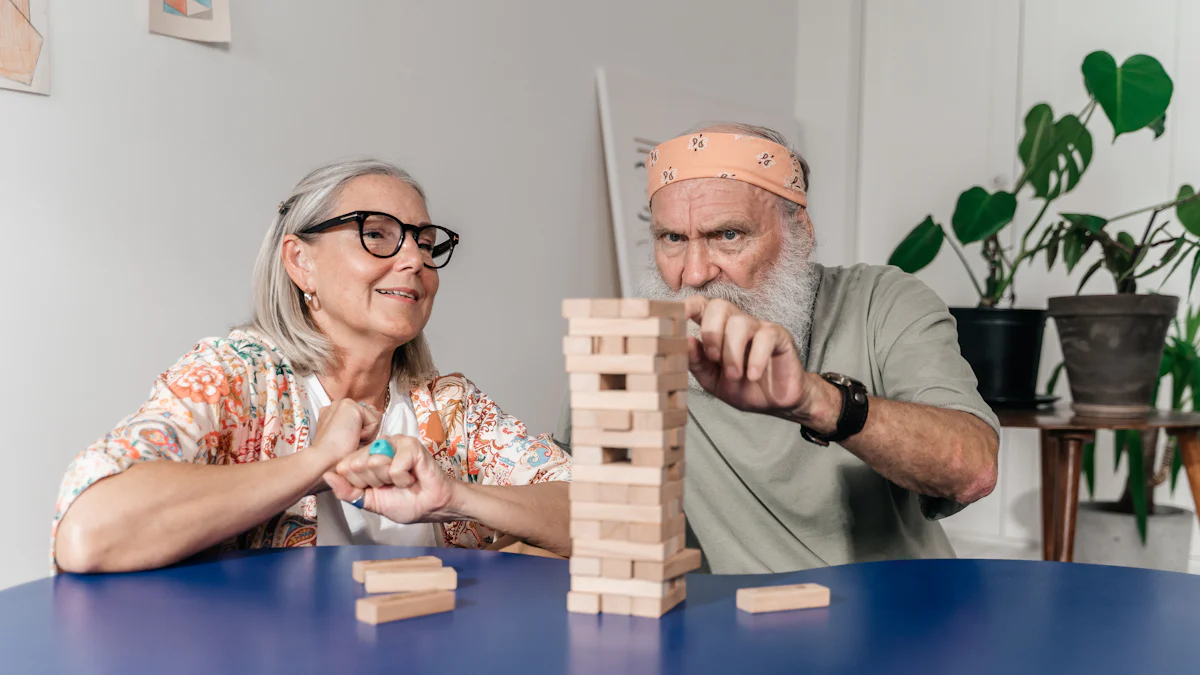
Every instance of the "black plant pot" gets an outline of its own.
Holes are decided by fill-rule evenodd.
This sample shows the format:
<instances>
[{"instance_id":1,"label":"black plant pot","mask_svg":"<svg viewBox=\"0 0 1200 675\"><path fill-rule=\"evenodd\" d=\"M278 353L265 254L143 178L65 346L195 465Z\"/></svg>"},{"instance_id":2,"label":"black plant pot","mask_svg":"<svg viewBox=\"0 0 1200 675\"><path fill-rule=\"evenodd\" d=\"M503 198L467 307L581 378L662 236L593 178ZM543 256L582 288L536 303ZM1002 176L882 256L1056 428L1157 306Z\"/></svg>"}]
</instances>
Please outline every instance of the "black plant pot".
<instances>
[{"instance_id":1,"label":"black plant pot","mask_svg":"<svg viewBox=\"0 0 1200 675\"><path fill-rule=\"evenodd\" d=\"M976 375L980 395L990 405L1008 407L1034 407L1037 401L1036 388L1046 314L1046 310L978 307L967 308L955 307L949 310L956 320L961 353Z\"/></svg>"},{"instance_id":2,"label":"black plant pot","mask_svg":"<svg viewBox=\"0 0 1200 675\"><path fill-rule=\"evenodd\" d=\"M1167 331L1178 307L1178 297L1161 295L1118 294L1114 295L1083 295L1049 298L1049 315L1054 318L1062 346L1066 371L1076 414L1089 417L1140 417L1151 411L1153 389L1157 380Z\"/></svg>"}]
</instances>

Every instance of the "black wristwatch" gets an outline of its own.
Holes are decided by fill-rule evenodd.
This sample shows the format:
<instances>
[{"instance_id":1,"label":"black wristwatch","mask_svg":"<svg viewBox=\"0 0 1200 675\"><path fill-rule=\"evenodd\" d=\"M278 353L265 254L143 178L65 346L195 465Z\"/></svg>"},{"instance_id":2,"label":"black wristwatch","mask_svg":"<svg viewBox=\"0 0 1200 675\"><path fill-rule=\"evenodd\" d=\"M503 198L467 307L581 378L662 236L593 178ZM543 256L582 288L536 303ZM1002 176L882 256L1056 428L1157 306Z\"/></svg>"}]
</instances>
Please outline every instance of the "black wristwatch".
<instances>
[{"instance_id":1,"label":"black wristwatch","mask_svg":"<svg viewBox=\"0 0 1200 675\"><path fill-rule=\"evenodd\" d=\"M855 435L863 429L868 415L868 393L866 388L861 382L837 373L821 373L822 378L839 388L842 394L842 407L835 431L826 435L819 434L802 425L800 430L803 438L812 443L823 446L842 441Z\"/></svg>"}]
</instances>

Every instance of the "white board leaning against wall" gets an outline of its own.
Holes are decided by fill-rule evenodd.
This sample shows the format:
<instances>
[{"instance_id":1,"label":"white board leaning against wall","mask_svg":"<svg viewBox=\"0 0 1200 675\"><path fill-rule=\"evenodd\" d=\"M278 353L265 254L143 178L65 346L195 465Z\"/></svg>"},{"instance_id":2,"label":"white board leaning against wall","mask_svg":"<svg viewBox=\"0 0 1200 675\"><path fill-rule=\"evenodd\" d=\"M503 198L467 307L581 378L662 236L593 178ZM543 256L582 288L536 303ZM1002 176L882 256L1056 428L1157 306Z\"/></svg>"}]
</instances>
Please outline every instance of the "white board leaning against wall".
<instances>
[{"instance_id":1,"label":"white board leaning against wall","mask_svg":"<svg viewBox=\"0 0 1200 675\"><path fill-rule=\"evenodd\" d=\"M774 129L790 139L797 138L797 124L790 110L764 111L711 96L682 90L637 76L601 68L596 72L607 177L622 295L626 297L636 297L642 275L648 271L652 244L649 233L649 211L645 193L646 188L645 157L654 146L679 135L697 124L721 121L734 121L759 125Z\"/></svg>"}]
</instances>

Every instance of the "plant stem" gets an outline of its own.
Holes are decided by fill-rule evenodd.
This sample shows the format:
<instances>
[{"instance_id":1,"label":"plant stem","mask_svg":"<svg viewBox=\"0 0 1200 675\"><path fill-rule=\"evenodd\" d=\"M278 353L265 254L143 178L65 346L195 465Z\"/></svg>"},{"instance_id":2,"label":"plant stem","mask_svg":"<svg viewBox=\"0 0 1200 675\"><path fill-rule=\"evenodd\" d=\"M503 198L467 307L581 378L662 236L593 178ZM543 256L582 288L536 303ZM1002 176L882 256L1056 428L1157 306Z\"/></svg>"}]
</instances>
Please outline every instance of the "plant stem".
<instances>
[{"instance_id":1,"label":"plant stem","mask_svg":"<svg viewBox=\"0 0 1200 675\"><path fill-rule=\"evenodd\" d=\"M1162 211L1200 197L1200 191L1192 196L1163 203L1140 208L1109 219L1107 222L1111 223L1149 211Z\"/></svg>"},{"instance_id":2,"label":"plant stem","mask_svg":"<svg viewBox=\"0 0 1200 675\"><path fill-rule=\"evenodd\" d=\"M977 293L982 301L984 298L985 294L982 288L970 266L964 254L960 248L955 238L948 233L939 225L942 230L946 240L950 242L952 247L963 265Z\"/></svg>"}]
</instances>

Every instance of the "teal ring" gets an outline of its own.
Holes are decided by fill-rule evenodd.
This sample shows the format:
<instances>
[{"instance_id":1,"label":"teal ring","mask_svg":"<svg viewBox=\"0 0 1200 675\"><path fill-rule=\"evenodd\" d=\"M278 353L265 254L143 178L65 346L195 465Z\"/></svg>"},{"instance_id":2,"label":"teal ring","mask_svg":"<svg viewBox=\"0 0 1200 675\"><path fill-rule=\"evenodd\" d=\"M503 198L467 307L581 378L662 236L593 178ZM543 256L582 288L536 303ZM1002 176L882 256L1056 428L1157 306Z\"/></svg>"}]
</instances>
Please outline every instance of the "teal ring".
<instances>
[{"instance_id":1,"label":"teal ring","mask_svg":"<svg viewBox=\"0 0 1200 675\"><path fill-rule=\"evenodd\" d=\"M371 445L369 449L369 455L383 455L391 458L395 458L395 451L390 442L386 439L376 439Z\"/></svg>"}]
</instances>

